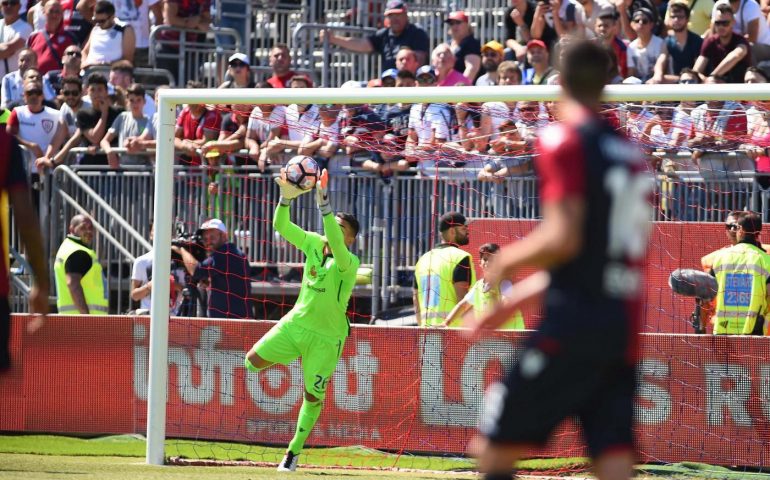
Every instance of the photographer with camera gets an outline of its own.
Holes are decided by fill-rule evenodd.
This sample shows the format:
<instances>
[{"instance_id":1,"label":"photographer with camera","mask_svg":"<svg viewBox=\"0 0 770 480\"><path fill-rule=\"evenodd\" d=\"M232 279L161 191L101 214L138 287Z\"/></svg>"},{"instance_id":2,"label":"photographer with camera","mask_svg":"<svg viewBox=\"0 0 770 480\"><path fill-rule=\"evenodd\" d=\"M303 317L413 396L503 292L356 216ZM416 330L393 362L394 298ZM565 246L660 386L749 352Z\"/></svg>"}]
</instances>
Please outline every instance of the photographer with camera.
<instances>
[{"instance_id":1,"label":"photographer with camera","mask_svg":"<svg viewBox=\"0 0 770 480\"><path fill-rule=\"evenodd\" d=\"M227 228L220 219L209 219L202 224L200 228L203 245L209 256L200 261L186 248L177 244L172 245L172 252L180 255L186 269L191 276L191 283L204 282L208 283L208 300L207 316L221 318L250 318L248 302L250 289L249 270L249 263L247 258L233 243L229 242Z\"/></svg>"}]
</instances>

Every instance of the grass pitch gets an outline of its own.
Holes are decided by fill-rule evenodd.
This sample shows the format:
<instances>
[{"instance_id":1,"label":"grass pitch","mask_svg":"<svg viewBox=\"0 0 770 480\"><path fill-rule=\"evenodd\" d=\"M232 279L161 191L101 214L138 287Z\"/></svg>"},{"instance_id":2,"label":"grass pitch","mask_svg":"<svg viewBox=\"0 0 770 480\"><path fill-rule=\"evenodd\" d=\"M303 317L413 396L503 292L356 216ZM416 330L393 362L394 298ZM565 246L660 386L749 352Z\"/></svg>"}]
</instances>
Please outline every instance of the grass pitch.
<instances>
[{"instance_id":1,"label":"grass pitch","mask_svg":"<svg viewBox=\"0 0 770 480\"><path fill-rule=\"evenodd\" d=\"M194 459L206 459L224 462L254 462L268 466L151 466L144 463L146 443L142 437L126 435L90 439L42 435L0 435L0 479L37 480L61 479L94 480L166 480L194 478L198 480L256 480L284 478L273 466L283 457L284 449L219 442L167 440L166 455ZM307 449L300 458L300 467L291 479L417 479L462 479L481 478L473 472L473 461L462 458L396 455L358 447ZM770 480L770 473L738 472L726 468L693 463L657 466L642 465L637 468L637 480ZM563 478L583 479L591 476L586 473L587 460L579 458L569 459L527 460L518 465L523 478L541 478L548 472L562 472Z\"/></svg>"}]
</instances>

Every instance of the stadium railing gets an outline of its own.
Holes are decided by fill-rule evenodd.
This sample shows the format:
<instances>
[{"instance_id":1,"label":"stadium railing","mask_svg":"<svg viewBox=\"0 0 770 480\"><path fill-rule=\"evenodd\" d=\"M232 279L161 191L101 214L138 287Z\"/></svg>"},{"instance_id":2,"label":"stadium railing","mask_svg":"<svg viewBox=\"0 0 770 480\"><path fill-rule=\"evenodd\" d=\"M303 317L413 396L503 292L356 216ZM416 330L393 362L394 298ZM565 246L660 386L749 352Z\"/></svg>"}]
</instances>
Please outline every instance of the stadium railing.
<instances>
[{"instance_id":1,"label":"stadium railing","mask_svg":"<svg viewBox=\"0 0 770 480\"><path fill-rule=\"evenodd\" d=\"M416 260L433 245L435 214L455 209L472 218L535 219L539 217L537 187L534 176L511 177L500 183L480 182L463 170L437 169L437 177L402 175L385 178L345 165L345 157L341 155L331 160L331 165L344 164L333 171L331 187L335 209L356 214L363 227L356 248L363 264L372 266L375 283L365 292L371 296L373 311L386 308L400 299L411 296L411 273ZM107 167L73 166L55 170L43 184L44 190L50 191L51 213L45 226L50 256L54 255L67 230L69 220L76 212L87 212L111 235L104 238L98 235L100 257L108 267L112 289L125 296L132 258L147 252L154 188L153 167L128 167L114 170ZM251 167L199 167L177 166L174 183L175 192L174 219L185 225L198 225L206 218L219 217L229 226L234 241L257 266L302 265L301 253L274 239L271 221L278 192L272 178L278 167L270 167L264 174ZM699 172L679 171L656 176L653 220L722 221L726 211L748 208L770 214L770 193L760 187L753 172L723 174L717 179L706 178ZM321 222L310 195L298 200L297 222L320 228ZM254 293L268 293L273 285L254 282ZM208 192L208 184L217 178L221 181L216 195ZM18 237L12 234L12 246L18 248ZM114 310L120 312L127 310L121 302ZM290 292L294 285L282 285ZM75 156L84 149L73 149Z\"/></svg>"},{"instance_id":2,"label":"stadium railing","mask_svg":"<svg viewBox=\"0 0 770 480\"><path fill-rule=\"evenodd\" d=\"M222 81L227 65L227 58L235 52L241 52L243 44L239 32L234 29L211 26L206 34L202 34L196 30L182 29L165 25L153 27L150 34L150 63L158 68L163 68L164 63L158 63L158 60L164 60L171 64L176 65L175 78L177 85L184 86L187 80L201 80L205 86L212 87L218 86ZM179 38L174 40L168 40L160 38L160 34L167 31L174 31L179 33ZM187 33L198 34L203 38L199 41L191 41L187 39ZM174 51L163 51L164 47L174 48Z\"/></svg>"},{"instance_id":3,"label":"stadium railing","mask_svg":"<svg viewBox=\"0 0 770 480\"><path fill-rule=\"evenodd\" d=\"M371 78L378 78L381 64L379 55L366 54L347 51L330 44L327 38L319 42L319 32L324 31L330 31L361 36L366 36L374 33L377 29L348 26L332 26L325 24L314 24L306 23L296 25L292 35L292 43L295 47L295 64L302 68L321 72L320 87L337 87L346 81L351 80L365 81Z\"/></svg>"}]
</instances>

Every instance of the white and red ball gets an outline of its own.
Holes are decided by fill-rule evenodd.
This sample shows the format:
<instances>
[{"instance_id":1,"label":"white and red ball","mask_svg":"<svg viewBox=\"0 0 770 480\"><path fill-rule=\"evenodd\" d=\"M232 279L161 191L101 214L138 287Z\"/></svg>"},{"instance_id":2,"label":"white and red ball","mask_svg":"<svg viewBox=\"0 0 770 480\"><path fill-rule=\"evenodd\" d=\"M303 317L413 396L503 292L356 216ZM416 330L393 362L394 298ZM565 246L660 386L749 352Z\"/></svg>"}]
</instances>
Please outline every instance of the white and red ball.
<instances>
[{"instance_id":1,"label":"white and red ball","mask_svg":"<svg viewBox=\"0 0 770 480\"><path fill-rule=\"evenodd\" d=\"M286 165L285 170L286 180L296 186L304 190L309 190L314 187L320 175L319 167L315 160L309 156L301 155L297 155L290 160Z\"/></svg>"}]
</instances>

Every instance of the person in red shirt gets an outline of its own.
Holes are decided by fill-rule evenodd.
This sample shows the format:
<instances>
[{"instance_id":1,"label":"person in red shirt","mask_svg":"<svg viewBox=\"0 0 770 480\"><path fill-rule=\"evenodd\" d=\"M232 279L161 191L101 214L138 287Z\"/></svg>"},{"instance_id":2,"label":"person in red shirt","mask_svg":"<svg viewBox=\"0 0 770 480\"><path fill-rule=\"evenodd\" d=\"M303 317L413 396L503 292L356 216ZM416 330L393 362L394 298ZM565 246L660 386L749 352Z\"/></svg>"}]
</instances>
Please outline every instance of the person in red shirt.
<instances>
[{"instance_id":1,"label":"person in red shirt","mask_svg":"<svg viewBox=\"0 0 770 480\"><path fill-rule=\"evenodd\" d=\"M289 68L292 60L288 45L280 43L274 46L270 53L269 61L269 65L273 70L273 75L266 80L274 88L290 88L291 79L297 74ZM310 83L307 88L313 88L312 80L308 79Z\"/></svg>"},{"instance_id":2,"label":"person in red shirt","mask_svg":"<svg viewBox=\"0 0 770 480\"><path fill-rule=\"evenodd\" d=\"M183 108L177 120L175 131L174 148L180 155L181 164L198 166L202 164L201 158L197 151L207 142L217 140L221 126L221 117L217 110L210 110L203 104L192 104ZM186 89L197 88L203 88L203 84L197 81L187 81Z\"/></svg>"},{"instance_id":3,"label":"person in red shirt","mask_svg":"<svg viewBox=\"0 0 770 480\"><path fill-rule=\"evenodd\" d=\"M36 31L32 33L27 42L28 47L37 53L38 57L38 69L42 76L53 70L61 70L63 67L63 58L65 50L70 46L75 45L76 41L70 32L64 30L63 23L63 13L62 6L56 1L45 3L44 12L46 16L45 29L42 31Z\"/></svg>"}]
</instances>

